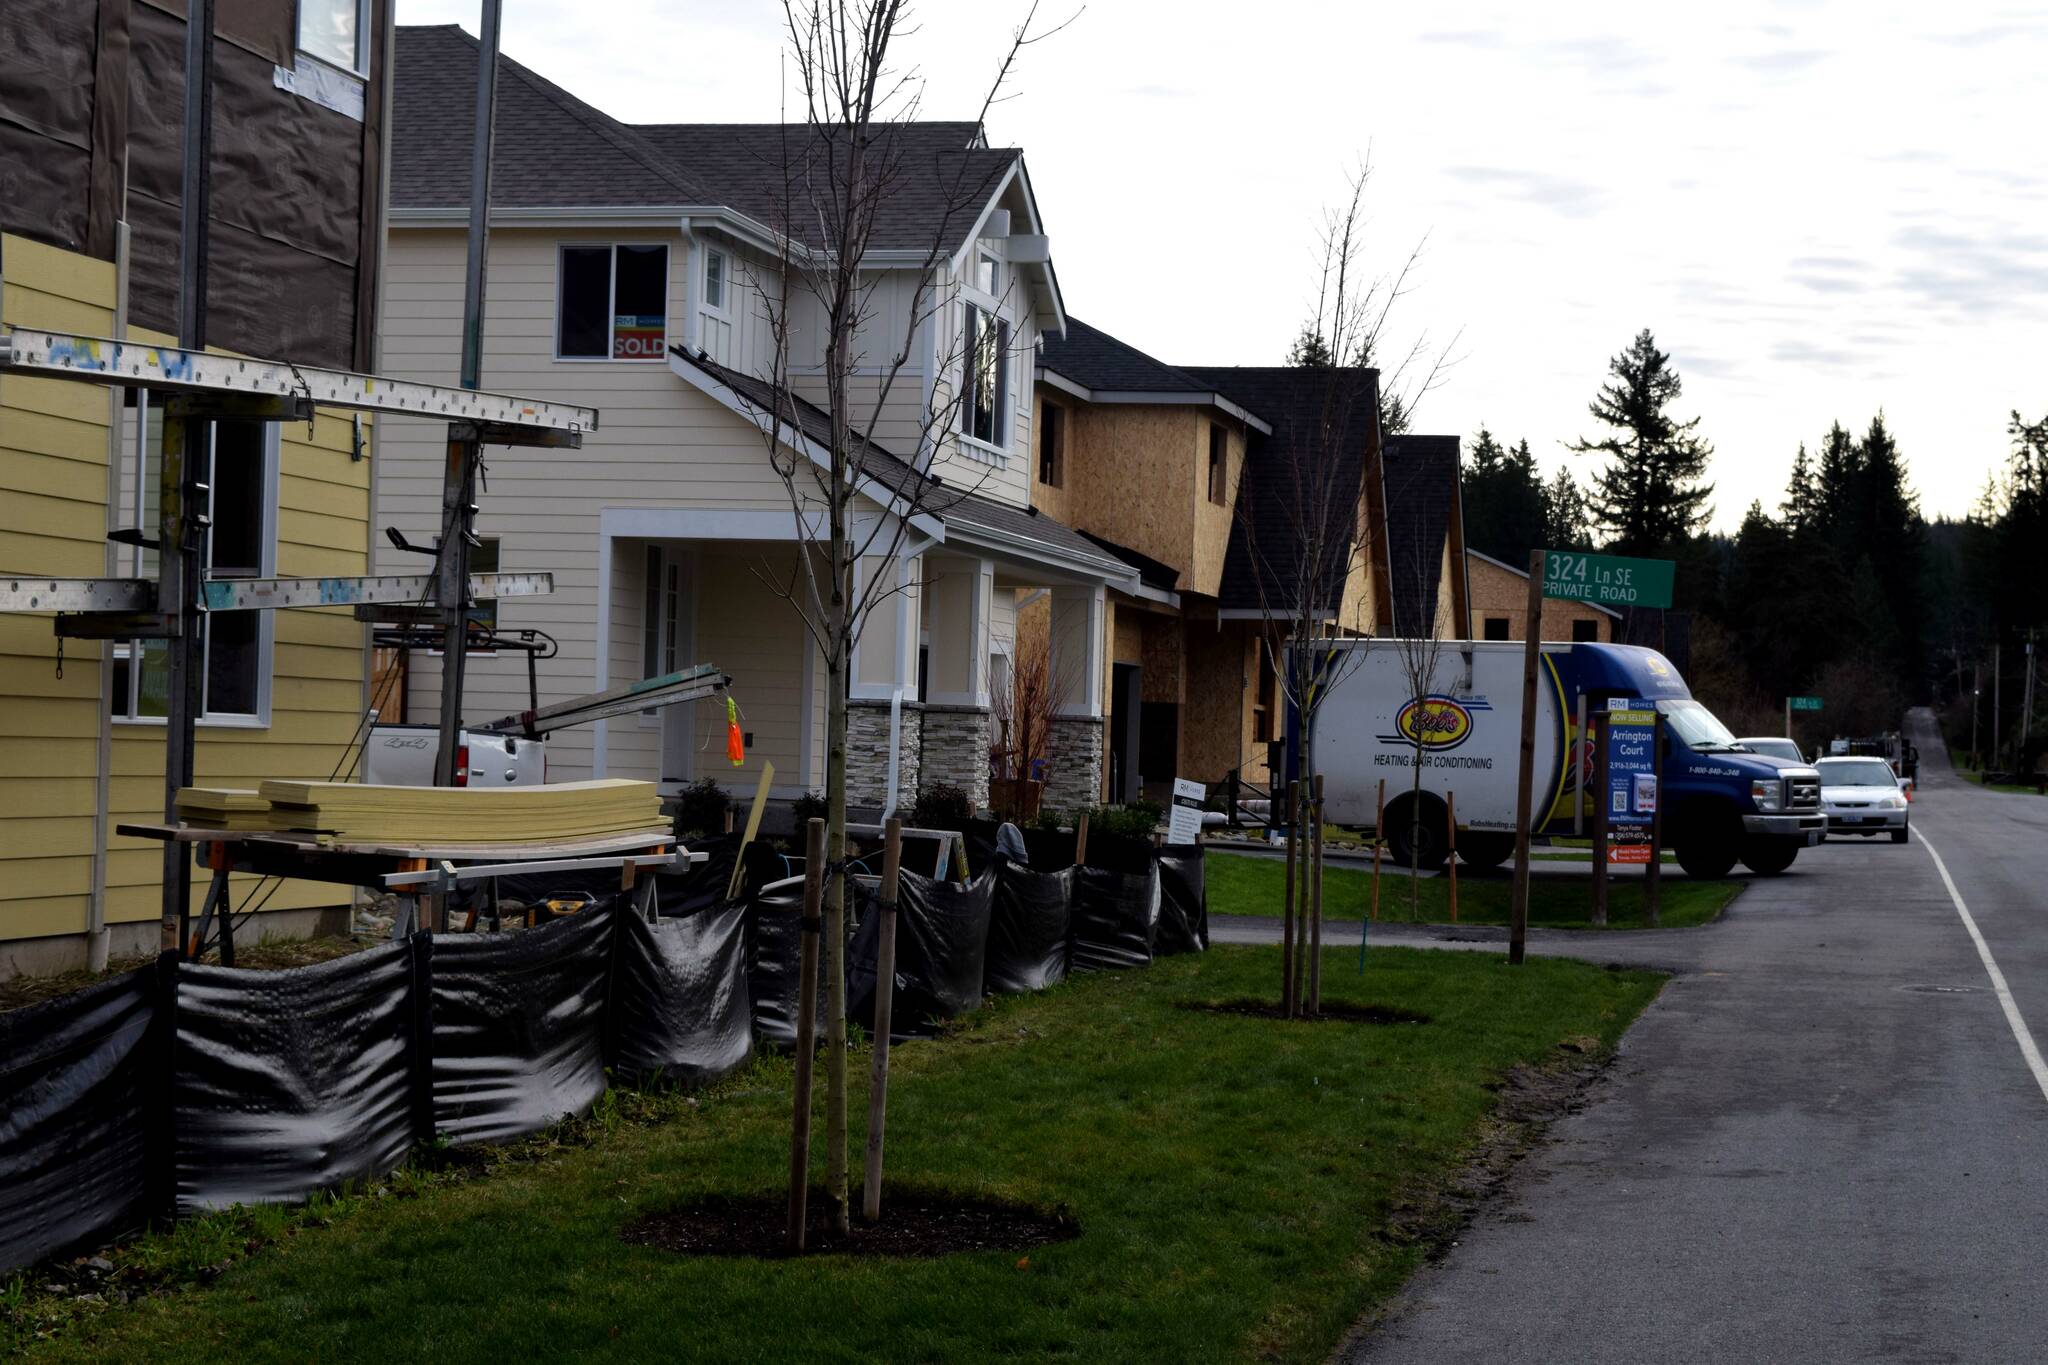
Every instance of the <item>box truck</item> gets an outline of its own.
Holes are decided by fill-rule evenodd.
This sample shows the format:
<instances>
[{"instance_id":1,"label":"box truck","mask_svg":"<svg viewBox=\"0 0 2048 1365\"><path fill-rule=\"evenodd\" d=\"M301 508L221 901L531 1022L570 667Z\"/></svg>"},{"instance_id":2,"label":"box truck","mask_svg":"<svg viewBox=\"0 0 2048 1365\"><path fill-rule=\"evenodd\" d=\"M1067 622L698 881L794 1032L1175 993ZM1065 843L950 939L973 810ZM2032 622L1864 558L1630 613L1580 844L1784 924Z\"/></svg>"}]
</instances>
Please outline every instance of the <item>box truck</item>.
<instances>
[{"instance_id":1,"label":"box truck","mask_svg":"<svg viewBox=\"0 0 2048 1365\"><path fill-rule=\"evenodd\" d=\"M1448 797L1455 793L1458 856L1469 864L1494 867L1512 855L1515 833L1525 645L1520 642L1358 640L1334 642L1323 656L1326 691L1306 740L1325 783L1326 819L1359 830L1374 826L1380 782L1385 779L1387 839L1400 865L1441 866L1448 852ZM1809 765L1748 750L1697 700L1668 659L1648 648L1598 643L1555 643L1540 646L1532 809L1534 834L1590 833L1595 772L1590 734L1581 732L1582 719L1616 698L1651 700L1663 718L1668 740L1659 799L1664 809L1664 838L1690 876L1722 876L1738 861L1760 875L1781 872L1825 833L1818 772ZM1434 663L1418 688L1416 662ZM1293 753L1288 770L1301 772L1300 753ZM1303 742L1297 719L1290 744ZM1421 806L1419 835L1412 814Z\"/></svg>"}]
</instances>

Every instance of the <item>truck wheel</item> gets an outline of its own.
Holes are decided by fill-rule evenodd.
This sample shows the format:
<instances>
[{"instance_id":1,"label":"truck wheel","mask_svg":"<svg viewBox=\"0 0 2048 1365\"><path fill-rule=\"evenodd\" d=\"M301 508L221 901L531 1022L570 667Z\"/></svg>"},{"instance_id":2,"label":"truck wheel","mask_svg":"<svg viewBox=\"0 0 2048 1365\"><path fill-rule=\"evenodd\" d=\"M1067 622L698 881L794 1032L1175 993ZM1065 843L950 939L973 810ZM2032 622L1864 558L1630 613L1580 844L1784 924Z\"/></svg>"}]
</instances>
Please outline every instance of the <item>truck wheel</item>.
<instances>
[{"instance_id":1,"label":"truck wheel","mask_svg":"<svg viewBox=\"0 0 2048 1365\"><path fill-rule=\"evenodd\" d=\"M1761 876L1777 875L1788 869L1795 861L1800 845L1789 840L1777 839L1746 840L1741 855L1741 862L1752 872Z\"/></svg>"},{"instance_id":2,"label":"truck wheel","mask_svg":"<svg viewBox=\"0 0 2048 1365\"><path fill-rule=\"evenodd\" d=\"M1502 833L1465 831L1458 835L1457 855L1466 864L1475 869L1495 869L1513 854L1515 845L1514 836Z\"/></svg>"},{"instance_id":3,"label":"truck wheel","mask_svg":"<svg viewBox=\"0 0 2048 1365\"><path fill-rule=\"evenodd\" d=\"M1431 793L1425 792L1419 795L1405 794L1387 805L1384 835L1395 865L1423 871L1433 871L1442 868L1448 852L1446 824L1448 812L1443 802ZM1414 808L1418 801L1421 807L1419 832L1415 829ZM1411 845L1411 836L1419 835Z\"/></svg>"}]
</instances>

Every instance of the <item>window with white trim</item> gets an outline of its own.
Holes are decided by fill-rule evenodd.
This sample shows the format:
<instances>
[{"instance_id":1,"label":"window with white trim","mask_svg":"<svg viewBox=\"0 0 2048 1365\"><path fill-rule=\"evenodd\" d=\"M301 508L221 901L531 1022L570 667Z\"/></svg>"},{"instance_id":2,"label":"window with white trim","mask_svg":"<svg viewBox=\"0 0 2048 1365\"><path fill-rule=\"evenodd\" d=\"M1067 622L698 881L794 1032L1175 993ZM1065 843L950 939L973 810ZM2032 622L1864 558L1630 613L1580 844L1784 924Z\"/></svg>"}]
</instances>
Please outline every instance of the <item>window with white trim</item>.
<instances>
[{"instance_id":1,"label":"window with white trim","mask_svg":"<svg viewBox=\"0 0 2048 1365\"><path fill-rule=\"evenodd\" d=\"M211 486L211 521L205 556L208 577L215 579L267 577L275 572L278 436L275 424L247 421L217 421L209 425L210 440L197 478ZM209 612L202 655L201 719L212 722L265 725L269 717L275 612L261 610ZM123 427L120 522L156 539L163 425L162 403L152 403L148 391L130 391ZM136 640L115 643L111 714L119 720L158 721L169 713L168 649L164 640ZM128 575L153 579L158 571L155 551L128 546L121 552Z\"/></svg>"},{"instance_id":2,"label":"window with white trim","mask_svg":"<svg viewBox=\"0 0 2048 1365\"><path fill-rule=\"evenodd\" d=\"M1003 448L1008 440L1010 396L1009 371L1010 328L1008 322L971 302L963 305L963 388L959 428L962 434L993 447Z\"/></svg>"},{"instance_id":3,"label":"window with white trim","mask_svg":"<svg viewBox=\"0 0 2048 1365\"><path fill-rule=\"evenodd\" d=\"M668 250L666 245L614 244L610 245L565 245L560 248L558 278L557 357L564 359L662 361L667 348Z\"/></svg>"},{"instance_id":4,"label":"window with white trim","mask_svg":"<svg viewBox=\"0 0 2048 1365\"><path fill-rule=\"evenodd\" d=\"M297 46L300 51L321 61L357 75L367 75L369 64L370 0L298 0Z\"/></svg>"},{"instance_id":5,"label":"window with white trim","mask_svg":"<svg viewBox=\"0 0 2048 1365\"><path fill-rule=\"evenodd\" d=\"M705 255L704 305L707 309L722 315L726 314L729 272L729 260L725 252L708 248Z\"/></svg>"}]
</instances>

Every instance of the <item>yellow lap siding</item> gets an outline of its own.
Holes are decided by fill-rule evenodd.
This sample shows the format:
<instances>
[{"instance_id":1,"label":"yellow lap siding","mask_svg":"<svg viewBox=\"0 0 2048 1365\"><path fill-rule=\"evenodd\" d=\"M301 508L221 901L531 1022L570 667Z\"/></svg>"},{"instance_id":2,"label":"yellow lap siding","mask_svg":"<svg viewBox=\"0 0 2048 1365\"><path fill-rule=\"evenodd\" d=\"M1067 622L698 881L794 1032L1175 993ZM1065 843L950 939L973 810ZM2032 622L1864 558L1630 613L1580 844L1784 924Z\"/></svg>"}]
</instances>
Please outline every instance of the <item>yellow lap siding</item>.
<instances>
[{"instance_id":1,"label":"yellow lap siding","mask_svg":"<svg viewBox=\"0 0 2048 1365\"><path fill-rule=\"evenodd\" d=\"M62 680L57 678L50 616L0 617L0 861L0 940L79 932L85 928L91 865L100 677L97 645L68 643ZM0 574L70 577L104 572L108 390L96 385L0 376ZM197 778L247 785L266 777L326 778L348 749L363 707L363 627L344 609L276 612L269 724L259 727L199 726ZM356 458L358 426L352 415L322 409L313 422L280 426L276 570L286 576L358 575L366 571L370 461ZM117 822L153 822L161 817L164 731L159 724L115 723L108 807L107 920L114 923L154 920L160 909L161 845L110 834ZM113 272L111 265L9 236L0 242L0 319L9 325L105 336L112 330ZM344 905L347 888L288 882L270 898L267 909ZM254 879L236 878L238 903ZM371 434L367 417L361 425L363 454Z\"/></svg>"}]
</instances>

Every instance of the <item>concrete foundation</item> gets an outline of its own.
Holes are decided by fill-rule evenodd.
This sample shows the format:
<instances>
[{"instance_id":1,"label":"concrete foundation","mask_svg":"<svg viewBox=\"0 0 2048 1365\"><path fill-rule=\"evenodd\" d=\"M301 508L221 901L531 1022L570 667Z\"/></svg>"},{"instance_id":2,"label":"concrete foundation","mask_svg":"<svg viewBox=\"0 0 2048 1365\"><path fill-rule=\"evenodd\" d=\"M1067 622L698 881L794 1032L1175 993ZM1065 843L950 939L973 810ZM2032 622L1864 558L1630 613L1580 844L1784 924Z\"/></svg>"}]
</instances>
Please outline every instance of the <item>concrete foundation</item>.
<instances>
[{"instance_id":1,"label":"concrete foundation","mask_svg":"<svg viewBox=\"0 0 2048 1365\"><path fill-rule=\"evenodd\" d=\"M91 935L80 933L0 942L0 981L23 975L49 975L88 968ZM265 940L288 941L349 933L352 911L349 905L326 908L264 912L239 929L236 938L237 947L253 946ZM160 948L161 923L155 919L110 925L107 930L109 959L118 965L124 959L153 958Z\"/></svg>"}]
</instances>

